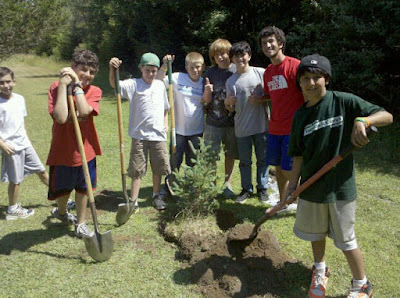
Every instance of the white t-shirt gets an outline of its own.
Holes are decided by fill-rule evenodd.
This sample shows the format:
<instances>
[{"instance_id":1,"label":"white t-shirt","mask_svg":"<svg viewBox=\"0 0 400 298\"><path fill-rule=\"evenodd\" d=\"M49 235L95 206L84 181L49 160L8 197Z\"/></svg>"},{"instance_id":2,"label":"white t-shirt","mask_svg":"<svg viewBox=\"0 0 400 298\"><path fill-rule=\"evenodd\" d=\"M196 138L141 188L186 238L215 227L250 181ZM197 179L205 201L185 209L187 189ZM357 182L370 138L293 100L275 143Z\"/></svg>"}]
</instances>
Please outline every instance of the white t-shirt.
<instances>
[{"instance_id":1,"label":"white t-shirt","mask_svg":"<svg viewBox=\"0 0 400 298\"><path fill-rule=\"evenodd\" d=\"M26 132L23 118L27 116L27 112L24 97L16 93L12 93L11 99L5 99L0 96L0 136L2 140L16 151L21 151L28 147L32 146Z\"/></svg>"},{"instance_id":2,"label":"white t-shirt","mask_svg":"<svg viewBox=\"0 0 400 298\"><path fill-rule=\"evenodd\" d=\"M203 88L203 78L201 78L196 82L193 81L187 73L176 72L172 74L172 81L174 93L174 105L176 133L185 136L190 136L202 133L204 127L203 106L202 102ZM169 82L167 75L164 79L164 83L168 86Z\"/></svg>"},{"instance_id":3,"label":"white t-shirt","mask_svg":"<svg viewBox=\"0 0 400 298\"><path fill-rule=\"evenodd\" d=\"M169 105L165 87L162 81L154 80L150 85L140 78L141 79L131 79L120 81L121 92L121 96L128 99L130 104L129 129L129 133L130 137L141 140L158 141L166 141L167 139L164 124L164 114L165 110L169 109Z\"/></svg>"},{"instance_id":4,"label":"white t-shirt","mask_svg":"<svg viewBox=\"0 0 400 298\"><path fill-rule=\"evenodd\" d=\"M263 77L264 69L257 67L250 67L248 71L242 74L235 73L230 77L228 79L226 83L227 96L232 95L236 95L237 99L237 102L235 106L235 133L236 137L246 137L248 136L266 132L266 127L265 110L263 104L259 104L253 105L248 102L248 98L251 94L264 95L264 84Z\"/></svg>"}]
</instances>

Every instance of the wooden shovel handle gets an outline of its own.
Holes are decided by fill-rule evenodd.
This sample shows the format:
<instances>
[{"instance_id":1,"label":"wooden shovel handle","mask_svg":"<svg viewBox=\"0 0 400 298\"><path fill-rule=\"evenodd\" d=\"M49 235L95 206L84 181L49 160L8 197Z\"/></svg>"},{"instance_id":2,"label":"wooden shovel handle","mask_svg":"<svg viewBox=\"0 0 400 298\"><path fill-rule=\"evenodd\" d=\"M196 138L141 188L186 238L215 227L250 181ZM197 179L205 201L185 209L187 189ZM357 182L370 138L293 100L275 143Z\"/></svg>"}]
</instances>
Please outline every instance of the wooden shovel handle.
<instances>
[{"instance_id":1,"label":"wooden shovel handle","mask_svg":"<svg viewBox=\"0 0 400 298\"><path fill-rule=\"evenodd\" d=\"M174 102L173 93L172 72L172 61L168 59L168 77L169 83L168 96L170 108L171 129L170 135L171 137L171 148L172 154L176 154L176 140L175 123Z\"/></svg>"}]
</instances>

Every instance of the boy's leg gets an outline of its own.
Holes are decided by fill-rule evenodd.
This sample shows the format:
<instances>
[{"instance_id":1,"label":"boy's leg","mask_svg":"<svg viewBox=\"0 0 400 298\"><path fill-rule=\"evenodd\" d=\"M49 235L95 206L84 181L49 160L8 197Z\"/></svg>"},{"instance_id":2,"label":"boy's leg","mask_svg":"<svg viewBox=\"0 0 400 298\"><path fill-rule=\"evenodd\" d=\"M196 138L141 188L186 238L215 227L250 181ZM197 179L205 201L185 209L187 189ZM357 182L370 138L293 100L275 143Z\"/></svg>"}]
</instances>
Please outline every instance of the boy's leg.
<instances>
[{"instance_id":1,"label":"boy's leg","mask_svg":"<svg viewBox=\"0 0 400 298\"><path fill-rule=\"evenodd\" d=\"M199 135L195 135L186 137L185 152L185 156L186 164L191 167L192 167L195 165L192 161L192 159L196 159L196 153L192 151L191 146L190 148L189 142L191 142L195 150L199 149L200 143L200 139L202 136L202 134L197 134Z\"/></svg>"},{"instance_id":2,"label":"boy's leg","mask_svg":"<svg viewBox=\"0 0 400 298\"><path fill-rule=\"evenodd\" d=\"M317 241L312 241L311 243L313 254L314 262L319 263L324 262L325 250L326 244L326 240L324 237L324 239Z\"/></svg>"},{"instance_id":3,"label":"boy's leg","mask_svg":"<svg viewBox=\"0 0 400 298\"><path fill-rule=\"evenodd\" d=\"M176 134L176 167L179 171L179 169L183 161L183 156L185 151L186 141L186 137L178 134ZM171 166L173 166L172 164L171 162ZM173 168L172 170L174 170Z\"/></svg>"},{"instance_id":4,"label":"boy's leg","mask_svg":"<svg viewBox=\"0 0 400 298\"><path fill-rule=\"evenodd\" d=\"M41 182L47 186L49 186L49 176L47 172L46 171L42 171L42 172L37 173L38 176L41 181Z\"/></svg>"},{"instance_id":5,"label":"boy's leg","mask_svg":"<svg viewBox=\"0 0 400 298\"><path fill-rule=\"evenodd\" d=\"M159 175L157 175L153 173L152 177L153 185L153 193L158 194L160 192L161 180L161 176Z\"/></svg>"},{"instance_id":6,"label":"boy's leg","mask_svg":"<svg viewBox=\"0 0 400 298\"><path fill-rule=\"evenodd\" d=\"M281 166L277 166L275 167L276 171L276 178L278 186L280 197L280 201L282 201L286 198L283 197L283 195L288 185L290 174L292 172L288 171L282 170Z\"/></svg>"},{"instance_id":7,"label":"boy's leg","mask_svg":"<svg viewBox=\"0 0 400 298\"><path fill-rule=\"evenodd\" d=\"M231 190L232 186L231 184L234 170L235 160L239 158L237 142L234 130L234 127L225 127L224 130L224 134L222 139L223 145L224 143L225 155L225 183Z\"/></svg>"},{"instance_id":8,"label":"boy's leg","mask_svg":"<svg viewBox=\"0 0 400 298\"><path fill-rule=\"evenodd\" d=\"M18 198L19 188L19 184L15 184L11 182L10 182L8 186L8 190L9 206L13 206L13 205L17 204Z\"/></svg>"},{"instance_id":9,"label":"boy's leg","mask_svg":"<svg viewBox=\"0 0 400 298\"><path fill-rule=\"evenodd\" d=\"M241 181L242 190L236 199L236 203L244 203L247 199L252 194L253 190L251 170L252 164L252 135L247 137L243 137L237 138L238 147L239 151L239 157L240 161L239 166Z\"/></svg>"},{"instance_id":10,"label":"boy's leg","mask_svg":"<svg viewBox=\"0 0 400 298\"><path fill-rule=\"evenodd\" d=\"M268 177L268 167L266 162L267 144L267 136L265 133L261 133L254 136L254 141L255 151L257 162L257 189L260 190L265 190L267 189Z\"/></svg>"},{"instance_id":11,"label":"boy's leg","mask_svg":"<svg viewBox=\"0 0 400 298\"><path fill-rule=\"evenodd\" d=\"M132 200L136 200L139 196L139 194L141 183L141 178L132 178L131 185L131 198Z\"/></svg>"},{"instance_id":12,"label":"boy's leg","mask_svg":"<svg viewBox=\"0 0 400 298\"><path fill-rule=\"evenodd\" d=\"M352 250L344 251L343 252L346 258L352 273L353 279L360 280L364 279L365 275L363 257L360 249L358 248L357 248Z\"/></svg>"},{"instance_id":13,"label":"boy's leg","mask_svg":"<svg viewBox=\"0 0 400 298\"><path fill-rule=\"evenodd\" d=\"M232 189L232 179L234 170L235 160L226 155L225 156L225 183L228 188Z\"/></svg>"},{"instance_id":14,"label":"boy's leg","mask_svg":"<svg viewBox=\"0 0 400 298\"><path fill-rule=\"evenodd\" d=\"M86 209L88 200L87 197L86 193L76 192L75 195L76 208L77 218L77 224L81 224L85 222L86 218ZM65 208L66 210L66 205L67 201L65 201Z\"/></svg>"}]
</instances>

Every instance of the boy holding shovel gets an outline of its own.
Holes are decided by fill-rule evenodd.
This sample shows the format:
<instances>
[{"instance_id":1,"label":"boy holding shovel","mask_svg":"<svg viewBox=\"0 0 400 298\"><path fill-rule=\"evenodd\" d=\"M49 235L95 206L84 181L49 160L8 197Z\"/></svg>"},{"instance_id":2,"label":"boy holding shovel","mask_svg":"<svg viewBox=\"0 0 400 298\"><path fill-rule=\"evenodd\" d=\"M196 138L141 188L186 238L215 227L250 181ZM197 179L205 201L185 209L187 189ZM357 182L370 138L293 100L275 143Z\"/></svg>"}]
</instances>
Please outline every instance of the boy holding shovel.
<instances>
[{"instance_id":1,"label":"boy holding shovel","mask_svg":"<svg viewBox=\"0 0 400 298\"><path fill-rule=\"evenodd\" d=\"M390 124L393 120L393 116L378 106L371 104L352 94L326 90L331 78L331 66L329 61L326 57L318 55L311 55L303 58L299 65L296 78L297 86L301 89L306 103L298 109L293 120L288 151L289 155L294 157L293 168L289 181L288 189L284 193L285 199L296 189L300 176L302 184L325 164L351 143L357 147L362 147L369 142L365 129L370 126L384 126ZM310 297L325 297L325 291L329 275L329 271L325 264L324 256L325 252L326 236L332 237L336 247L343 251L352 273L352 278L350 292L348 297L370 297L372 293L372 287L365 275L362 255L357 243L354 231L356 200L357 195L355 181L353 156L351 154L312 185L303 191L299 200L294 228L294 232L298 237L311 243L314 258L314 262L311 285L308 293Z\"/></svg>"},{"instance_id":2,"label":"boy holding shovel","mask_svg":"<svg viewBox=\"0 0 400 298\"><path fill-rule=\"evenodd\" d=\"M137 203L140 189L141 179L146 173L148 155L150 155L150 159L153 175L153 205L158 210L165 210L166 204L160 195L161 177L170 173L169 159L167 146L168 116L169 105L165 85L160 81L155 79L160 65L160 60L154 53L145 53L141 58L139 65L142 77L138 79L129 79L120 81L121 92L121 96L128 99L130 104L129 131L132 142L128 174L132 178L131 187L131 199ZM114 72L114 68L119 68L122 63L120 59L113 57L109 63L110 68L109 79L111 87L115 89Z\"/></svg>"},{"instance_id":3,"label":"boy holding shovel","mask_svg":"<svg viewBox=\"0 0 400 298\"><path fill-rule=\"evenodd\" d=\"M93 232L87 227L85 220L87 201L87 189L82 164L82 160L77 143L74 126L72 122L67 100L67 86L72 84L76 109L83 140L83 144L90 174L93 190L96 189L97 174L96 163L96 156L102 154L97 133L94 123L93 117L99 114L99 102L102 96L101 89L91 84L98 70L99 64L97 56L89 50L76 50L72 56L71 66L63 68L60 73L59 80L51 85L49 92L49 113L53 119L52 136L52 141L47 163L50 167L50 182L48 196L49 201L57 199L57 207L53 209L52 216L66 223L75 223L75 235L79 238L85 237L89 238L93 236ZM67 201L72 190L75 190L75 197L77 217L67 212Z\"/></svg>"}]
</instances>

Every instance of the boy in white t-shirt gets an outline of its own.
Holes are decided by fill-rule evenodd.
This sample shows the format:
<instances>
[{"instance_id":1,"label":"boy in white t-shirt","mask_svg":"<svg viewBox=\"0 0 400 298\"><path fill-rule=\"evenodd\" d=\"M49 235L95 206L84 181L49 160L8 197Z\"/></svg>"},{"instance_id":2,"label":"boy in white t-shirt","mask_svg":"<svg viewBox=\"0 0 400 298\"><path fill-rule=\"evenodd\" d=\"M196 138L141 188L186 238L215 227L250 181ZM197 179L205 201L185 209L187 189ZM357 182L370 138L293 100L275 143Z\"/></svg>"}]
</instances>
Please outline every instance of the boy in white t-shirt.
<instances>
[{"instance_id":1,"label":"boy in white t-shirt","mask_svg":"<svg viewBox=\"0 0 400 298\"><path fill-rule=\"evenodd\" d=\"M132 178L131 191L131 199L137 203L140 187L141 179L146 173L148 155L150 155L150 162L153 174L153 205L158 210L165 210L166 204L160 195L161 176L170 174L170 169L168 151L167 147L168 115L169 106L165 87L162 81L155 80L160 64L159 58L154 53L145 53L141 58L139 66L143 77L139 79L131 79L120 81L121 92L121 96L128 99L130 104L129 130L129 134L132 139L132 143L128 174ZM118 68L121 65L122 61L115 57L110 60L110 73L109 78L111 86L115 89L114 76L114 68Z\"/></svg>"},{"instance_id":2,"label":"boy in white t-shirt","mask_svg":"<svg viewBox=\"0 0 400 298\"><path fill-rule=\"evenodd\" d=\"M183 161L184 154L187 166L194 166L192 159L195 159L195 155L189 147L189 141L191 141L195 149L199 149L199 141L202 136L204 127L203 106L202 100L203 92L203 79L201 76L205 68L204 59L200 53L195 52L191 52L186 55L185 62L185 66L187 73L179 72L172 73L172 80L174 95L175 121L176 131L176 165L178 170ZM160 69L157 79L162 79L167 86L169 84L168 77L165 77L168 60L174 61L174 56L170 55L163 56L163 65Z\"/></svg>"},{"instance_id":3,"label":"boy in white t-shirt","mask_svg":"<svg viewBox=\"0 0 400 298\"><path fill-rule=\"evenodd\" d=\"M49 177L46 171L31 143L28 137L25 129L24 118L27 114L24 96L12 92L16 83L13 71L6 67L0 67L0 148L2 151L2 159L1 176L2 182L9 182L8 190L9 204L6 214L6 220L24 219L34 214L34 210L23 208L18 202L18 198L19 186L25 176L36 173L44 184L48 186Z\"/></svg>"}]
</instances>

